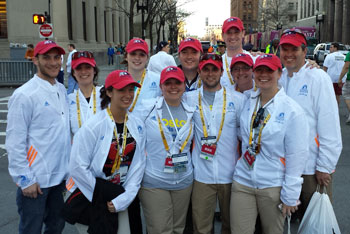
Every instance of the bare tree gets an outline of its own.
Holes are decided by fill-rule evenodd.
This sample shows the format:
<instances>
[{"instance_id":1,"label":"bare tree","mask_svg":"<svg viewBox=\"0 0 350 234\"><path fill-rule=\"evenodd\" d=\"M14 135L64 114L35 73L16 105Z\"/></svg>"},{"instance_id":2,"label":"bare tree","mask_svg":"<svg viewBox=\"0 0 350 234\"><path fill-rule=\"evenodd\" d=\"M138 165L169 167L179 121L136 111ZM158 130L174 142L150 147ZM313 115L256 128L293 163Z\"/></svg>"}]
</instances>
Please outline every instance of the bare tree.
<instances>
[{"instance_id":1,"label":"bare tree","mask_svg":"<svg viewBox=\"0 0 350 234\"><path fill-rule=\"evenodd\" d=\"M260 31L264 31L276 29L279 24L287 23L288 12L288 8L287 1L281 0L260 0L259 3L259 18L258 23Z\"/></svg>"},{"instance_id":2,"label":"bare tree","mask_svg":"<svg viewBox=\"0 0 350 234\"><path fill-rule=\"evenodd\" d=\"M116 11L124 13L127 17L129 21L129 40L133 38L134 36L134 18L135 14L134 12L137 1L138 0L128 0L129 4L123 4L121 3L125 1L114 0L114 3L116 3L112 5L116 7L110 7L111 12L112 11Z\"/></svg>"}]
</instances>

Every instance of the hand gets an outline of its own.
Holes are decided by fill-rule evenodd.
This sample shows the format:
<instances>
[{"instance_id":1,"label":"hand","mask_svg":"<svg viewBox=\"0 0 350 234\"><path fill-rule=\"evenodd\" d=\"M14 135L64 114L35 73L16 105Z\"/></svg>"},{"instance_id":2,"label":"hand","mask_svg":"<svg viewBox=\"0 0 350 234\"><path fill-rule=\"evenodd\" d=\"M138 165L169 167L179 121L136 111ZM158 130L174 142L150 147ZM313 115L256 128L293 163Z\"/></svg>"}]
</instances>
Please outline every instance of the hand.
<instances>
[{"instance_id":1,"label":"hand","mask_svg":"<svg viewBox=\"0 0 350 234\"><path fill-rule=\"evenodd\" d=\"M311 69L316 68L320 68L320 67L315 61L308 59L307 58L308 64L307 63L306 68L310 68Z\"/></svg>"},{"instance_id":2,"label":"hand","mask_svg":"<svg viewBox=\"0 0 350 234\"><path fill-rule=\"evenodd\" d=\"M296 206L290 206L283 204L282 205L282 211L283 217L286 217L286 215L291 216L291 214L298 210L298 207Z\"/></svg>"},{"instance_id":3,"label":"hand","mask_svg":"<svg viewBox=\"0 0 350 234\"><path fill-rule=\"evenodd\" d=\"M316 170L316 177L318 184L328 186L328 185L331 181L331 175L327 173L321 172Z\"/></svg>"},{"instance_id":4,"label":"hand","mask_svg":"<svg viewBox=\"0 0 350 234\"><path fill-rule=\"evenodd\" d=\"M344 83L343 84L342 80L340 80L338 81L338 85L341 89L343 87Z\"/></svg>"},{"instance_id":5,"label":"hand","mask_svg":"<svg viewBox=\"0 0 350 234\"><path fill-rule=\"evenodd\" d=\"M22 192L24 196L32 198L37 198L38 194L38 193L42 195L43 193L40 188L40 186L36 183L24 189L22 189Z\"/></svg>"},{"instance_id":6,"label":"hand","mask_svg":"<svg viewBox=\"0 0 350 234\"><path fill-rule=\"evenodd\" d=\"M110 201L108 202L107 203L107 207L109 211L109 212L114 213L116 213L116 210L112 202Z\"/></svg>"}]
</instances>

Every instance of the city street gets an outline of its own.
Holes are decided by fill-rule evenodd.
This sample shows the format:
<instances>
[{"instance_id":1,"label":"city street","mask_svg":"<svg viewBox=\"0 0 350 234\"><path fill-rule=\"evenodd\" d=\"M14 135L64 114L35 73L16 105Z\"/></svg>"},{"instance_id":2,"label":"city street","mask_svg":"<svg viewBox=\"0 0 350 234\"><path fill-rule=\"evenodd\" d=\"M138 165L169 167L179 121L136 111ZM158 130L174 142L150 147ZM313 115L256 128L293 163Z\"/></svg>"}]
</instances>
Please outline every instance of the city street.
<instances>
[{"instance_id":1,"label":"city street","mask_svg":"<svg viewBox=\"0 0 350 234\"><path fill-rule=\"evenodd\" d=\"M15 89L16 88L0 87L0 182L1 186L0 201L0 210L2 211L0 215L0 233L8 233L6 234L18 233L18 226L19 218L15 201L16 193L16 187L9 175L8 170L8 160L4 145L5 143L7 116L7 107L8 99ZM350 125L345 125L346 113L347 111L345 105L342 100L340 107L340 117L343 141L343 150L334 175L333 188L334 201L333 205L342 234L350 234L350 214L349 210L350 204L349 198L350 190L350 146L349 142L350 138ZM112 69L112 67L104 66L100 68L99 81L100 85L104 83L104 79ZM68 234L76 234L77 232L74 226L68 224L67 223L63 233ZM292 224L292 233L296 233L297 231L298 224ZM220 223L215 224L216 234L220 228Z\"/></svg>"}]
</instances>

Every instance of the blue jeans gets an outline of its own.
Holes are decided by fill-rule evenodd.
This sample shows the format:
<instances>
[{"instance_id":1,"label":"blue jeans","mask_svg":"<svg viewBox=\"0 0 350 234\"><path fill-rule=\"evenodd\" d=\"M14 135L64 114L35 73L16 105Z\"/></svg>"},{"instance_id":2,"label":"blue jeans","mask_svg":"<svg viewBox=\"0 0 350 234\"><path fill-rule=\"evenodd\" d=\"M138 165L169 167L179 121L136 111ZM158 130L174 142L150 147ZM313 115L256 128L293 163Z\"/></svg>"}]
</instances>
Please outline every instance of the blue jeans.
<instances>
[{"instance_id":1,"label":"blue jeans","mask_svg":"<svg viewBox=\"0 0 350 234\"><path fill-rule=\"evenodd\" d=\"M42 195L38 194L38 197L34 199L34 198L25 197L22 192L21 188L18 188L17 192L16 201L18 208L18 212L20 216L19 230L19 234L40 234L42 230L43 223L45 223L45 234L61 234L64 228L65 222L61 215L61 210L63 206L64 202L63 197L63 192L65 189L65 183L63 182L56 186L51 187L47 188L41 188Z\"/></svg>"},{"instance_id":2,"label":"blue jeans","mask_svg":"<svg viewBox=\"0 0 350 234\"><path fill-rule=\"evenodd\" d=\"M74 90L78 89L78 84L71 74L72 73L68 73L68 83L67 94L73 93L74 91Z\"/></svg>"},{"instance_id":3,"label":"blue jeans","mask_svg":"<svg viewBox=\"0 0 350 234\"><path fill-rule=\"evenodd\" d=\"M108 55L108 65L111 65L109 64L113 65L114 60L113 62L113 56L115 55Z\"/></svg>"}]
</instances>

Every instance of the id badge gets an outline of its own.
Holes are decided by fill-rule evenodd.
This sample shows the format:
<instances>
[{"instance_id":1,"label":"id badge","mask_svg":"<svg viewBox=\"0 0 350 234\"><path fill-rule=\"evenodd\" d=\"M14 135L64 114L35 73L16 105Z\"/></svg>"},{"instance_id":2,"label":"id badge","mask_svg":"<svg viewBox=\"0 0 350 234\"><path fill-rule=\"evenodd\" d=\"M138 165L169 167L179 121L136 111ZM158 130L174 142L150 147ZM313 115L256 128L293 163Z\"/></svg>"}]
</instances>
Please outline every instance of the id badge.
<instances>
[{"instance_id":1,"label":"id badge","mask_svg":"<svg viewBox=\"0 0 350 234\"><path fill-rule=\"evenodd\" d=\"M165 160L164 172L167 173L174 173L174 167L172 157L170 154L167 154L167 156Z\"/></svg>"},{"instance_id":2,"label":"id badge","mask_svg":"<svg viewBox=\"0 0 350 234\"><path fill-rule=\"evenodd\" d=\"M174 172L177 173L185 172L187 169L188 158L187 153L181 153L179 154L173 154L172 157L172 161L174 168Z\"/></svg>"},{"instance_id":3,"label":"id badge","mask_svg":"<svg viewBox=\"0 0 350 234\"><path fill-rule=\"evenodd\" d=\"M243 158L249 169L253 169L255 160L256 158L255 159L255 154L249 147L245 153L244 152Z\"/></svg>"},{"instance_id":4,"label":"id badge","mask_svg":"<svg viewBox=\"0 0 350 234\"><path fill-rule=\"evenodd\" d=\"M216 141L216 136L210 136L206 137L202 137L201 140L201 146L202 144L200 156L203 159L207 160L212 161L214 156L215 156L217 146Z\"/></svg>"},{"instance_id":5,"label":"id badge","mask_svg":"<svg viewBox=\"0 0 350 234\"><path fill-rule=\"evenodd\" d=\"M128 165L121 165L119 169L110 176L107 177L107 180L115 184L125 183L126 177L128 170Z\"/></svg>"}]
</instances>

